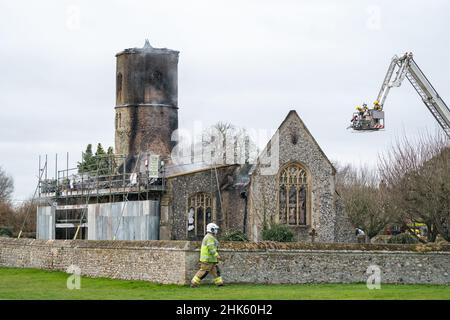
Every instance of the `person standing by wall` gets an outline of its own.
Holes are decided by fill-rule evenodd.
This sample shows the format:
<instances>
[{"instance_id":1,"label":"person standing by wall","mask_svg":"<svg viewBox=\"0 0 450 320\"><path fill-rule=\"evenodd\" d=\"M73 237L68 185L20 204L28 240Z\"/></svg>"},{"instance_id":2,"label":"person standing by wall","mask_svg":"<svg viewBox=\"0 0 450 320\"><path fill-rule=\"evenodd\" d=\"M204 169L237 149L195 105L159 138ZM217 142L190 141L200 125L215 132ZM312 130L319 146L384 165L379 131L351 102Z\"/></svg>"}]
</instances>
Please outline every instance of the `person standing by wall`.
<instances>
[{"instance_id":1,"label":"person standing by wall","mask_svg":"<svg viewBox=\"0 0 450 320\"><path fill-rule=\"evenodd\" d=\"M360 228L356 228L355 232L356 238L357 236L358 243L366 243L366 235L364 231Z\"/></svg>"}]
</instances>

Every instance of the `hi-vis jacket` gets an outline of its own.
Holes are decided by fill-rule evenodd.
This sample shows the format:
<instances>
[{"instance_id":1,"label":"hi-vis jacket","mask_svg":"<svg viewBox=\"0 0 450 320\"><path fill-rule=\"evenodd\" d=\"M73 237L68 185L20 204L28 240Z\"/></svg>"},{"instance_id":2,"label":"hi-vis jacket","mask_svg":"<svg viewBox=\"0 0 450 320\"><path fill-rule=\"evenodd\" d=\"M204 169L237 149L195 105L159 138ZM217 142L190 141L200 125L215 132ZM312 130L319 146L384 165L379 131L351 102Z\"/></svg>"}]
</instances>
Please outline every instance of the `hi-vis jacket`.
<instances>
[{"instance_id":1,"label":"hi-vis jacket","mask_svg":"<svg viewBox=\"0 0 450 320\"><path fill-rule=\"evenodd\" d=\"M207 233L203 239L201 248L200 257L200 262L213 263L218 263L217 256L219 256L218 251L218 245L219 245L218 241L212 234L208 233Z\"/></svg>"}]
</instances>

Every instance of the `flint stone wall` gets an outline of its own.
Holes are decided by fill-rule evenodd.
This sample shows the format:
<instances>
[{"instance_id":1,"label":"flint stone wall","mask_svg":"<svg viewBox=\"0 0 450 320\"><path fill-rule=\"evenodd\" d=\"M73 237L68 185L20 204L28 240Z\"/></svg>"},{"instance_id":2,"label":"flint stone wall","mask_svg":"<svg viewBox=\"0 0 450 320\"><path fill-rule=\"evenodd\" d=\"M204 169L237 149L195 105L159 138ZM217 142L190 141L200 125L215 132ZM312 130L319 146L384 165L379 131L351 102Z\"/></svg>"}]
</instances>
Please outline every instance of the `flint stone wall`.
<instances>
[{"instance_id":1,"label":"flint stone wall","mask_svg":"<svg viewBox=\"0 0 450 320\"><path fill-rule=\"evenodd\" d=\"M184 284L186 268L184 263L188 242L182 241L111 241L71 240L41 240L0 238L0 266L9 267L32 268L65 271L71 265L77 265L81 270L81 274L92 277L102 277L131 280L146 280L152 282L167 284Z\"/></svg>"},{"instance_id":2,"label":"flint stone wall","mask_svg":"<svg viewBox=\"0 0 450 320\"><path fill-rule=\"evenodd\" d=\"M308 176L307 212L307 226L289 226L293 232L296 240L304 242L311 241L310 232L314 229L317 235L315 240L326 243L335 242L356 242L355 238L351 236L354 231L344 210L340 197L335 190L335 169L295 111L291 111L280 126L277 132L261 154L266 155L270 146L270 154L278 154L278 167L274 164L272 170L267 170L266 166L258 164L251 178L251 184L250 225L252 226L250 239L254 241L261 240L264 223L279 223L278 195L279 190L278 181L279 169L292 163L301 164L306 171ZM263 174L263 168L270 172Z\"/></svg>"},{"instance_id":3,"label":"flint stone wall","mask_svg":"<svg viewBox=\"0 0 450 320\"><path fill-rule=\"evenodd\" d=\"M219 250L224 261L220 264L224 280L229 283L350 283L365 282L369 275L365 272L370 265L378 265L381 271L381 283L438 284L450 285L450 245L376 245L372 244L278 243L246 243L224 242ZM93 277L103 277L123 279L145 280L158 283L188 284L196 270L200 242L178 241L94 241L72 240L41 240L0 238L0 267L10 267L33 268L65 271L69 265L76 265L81 269L82 275Z\"/></svg>"},{"instance_id":4,"label":"flint stone wall","mask_svg":"<svg viewBox=\"0 0 450 320\"><path fill-rule=\"evenodd\" d=\"M206 193L210 195L212 199L212 221L218 224L223 232L231 230L242 230L244 213L245 200L240 197L239 190L231 188L221 189L222 202L217 191L218 186L217 182L218 180L220 188L224 186L228 180L234 176L235 171L239 169L238 165L225 166L220 167L215 170L207 170L168 178L168 186L170 190L171 199L171 203L169 211L171 226L171 239L176 240L200 240L203 236L196 239L189 238L187 230L188 223L188 210L187 206L189 197L199 193ZM217 169L217 181L216 178L216 171Z\"/></svg>"}]
</instances>

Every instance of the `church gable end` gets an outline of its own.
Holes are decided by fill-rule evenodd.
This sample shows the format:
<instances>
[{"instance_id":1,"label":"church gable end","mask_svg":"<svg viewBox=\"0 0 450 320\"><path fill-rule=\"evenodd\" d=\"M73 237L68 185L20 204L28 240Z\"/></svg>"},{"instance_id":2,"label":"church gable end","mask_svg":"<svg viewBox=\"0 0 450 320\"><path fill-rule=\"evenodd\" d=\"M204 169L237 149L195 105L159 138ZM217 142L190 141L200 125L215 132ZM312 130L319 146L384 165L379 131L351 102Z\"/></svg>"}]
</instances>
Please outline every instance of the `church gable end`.
<instances>
[{"instance_id":1,"label":"church gable end","mask_svg":"<svg viewBox=\"0 0 450 320\"><path fill-rule=\"evenodd\" d=\"M300 161L310 168L311 171L324 170L328 171L331 170L331 174L334 174L334 168L333 166L312 135L295 110L291 110L278 129L279 141L280 167L286 161ZM317 167L315 170L311 167Z\"/></svg>"},{"instance_id":2,"label":"church gable end","mask_svg":"<svg viewBox=\"0 0 450 320\"><path fill-rule=\"evenodd\" d=\"M277 223L287 224L294 231L297 241L311 241L310 235L313 228L320 241L333 242L335 233L334 175L335 171L333 166L296 112L291 110L285 119L278 128L277 132L266 147L260 157L261 161L252 178L252 200L251 207L252 221L255 225L252 235L255 241L262 236L258 226L262 227L264 224ZM279 161L271 161L277 164L269 173L262 168L267 162L266 156ZM302 172L308 179L301 183L295 172ZM293 173L286 177L287 172Z\"/></svg>"}]
</instances>

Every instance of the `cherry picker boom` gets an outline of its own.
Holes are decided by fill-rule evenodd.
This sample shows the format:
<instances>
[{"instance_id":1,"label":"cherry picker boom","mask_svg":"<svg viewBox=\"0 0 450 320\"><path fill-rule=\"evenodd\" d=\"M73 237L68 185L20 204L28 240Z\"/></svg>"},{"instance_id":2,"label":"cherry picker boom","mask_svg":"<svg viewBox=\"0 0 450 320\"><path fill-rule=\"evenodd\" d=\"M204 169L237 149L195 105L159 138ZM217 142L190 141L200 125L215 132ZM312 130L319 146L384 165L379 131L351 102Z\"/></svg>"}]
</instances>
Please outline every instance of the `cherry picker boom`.
<instances>
[{"instance_id":1,"label":"cherry picker boom","mask_svg":"<svg viewBox=\"0 0 450 320\"><path fill-rule=\"evenodd\" d=\"M361 131L379 130L384 128L384 113L383 109L388 93L392 87L399 87L404 79L406 77L419 95L428 109L450 139L450 110L421 70L413 59L413 55L410 51L399 58L396 54L392 59L376 100L372 109L369 109L364 103L363 107L357 107L358 112L354 113L351 121L352 125L348 128Z\"/></svg>"}]
</instances>

